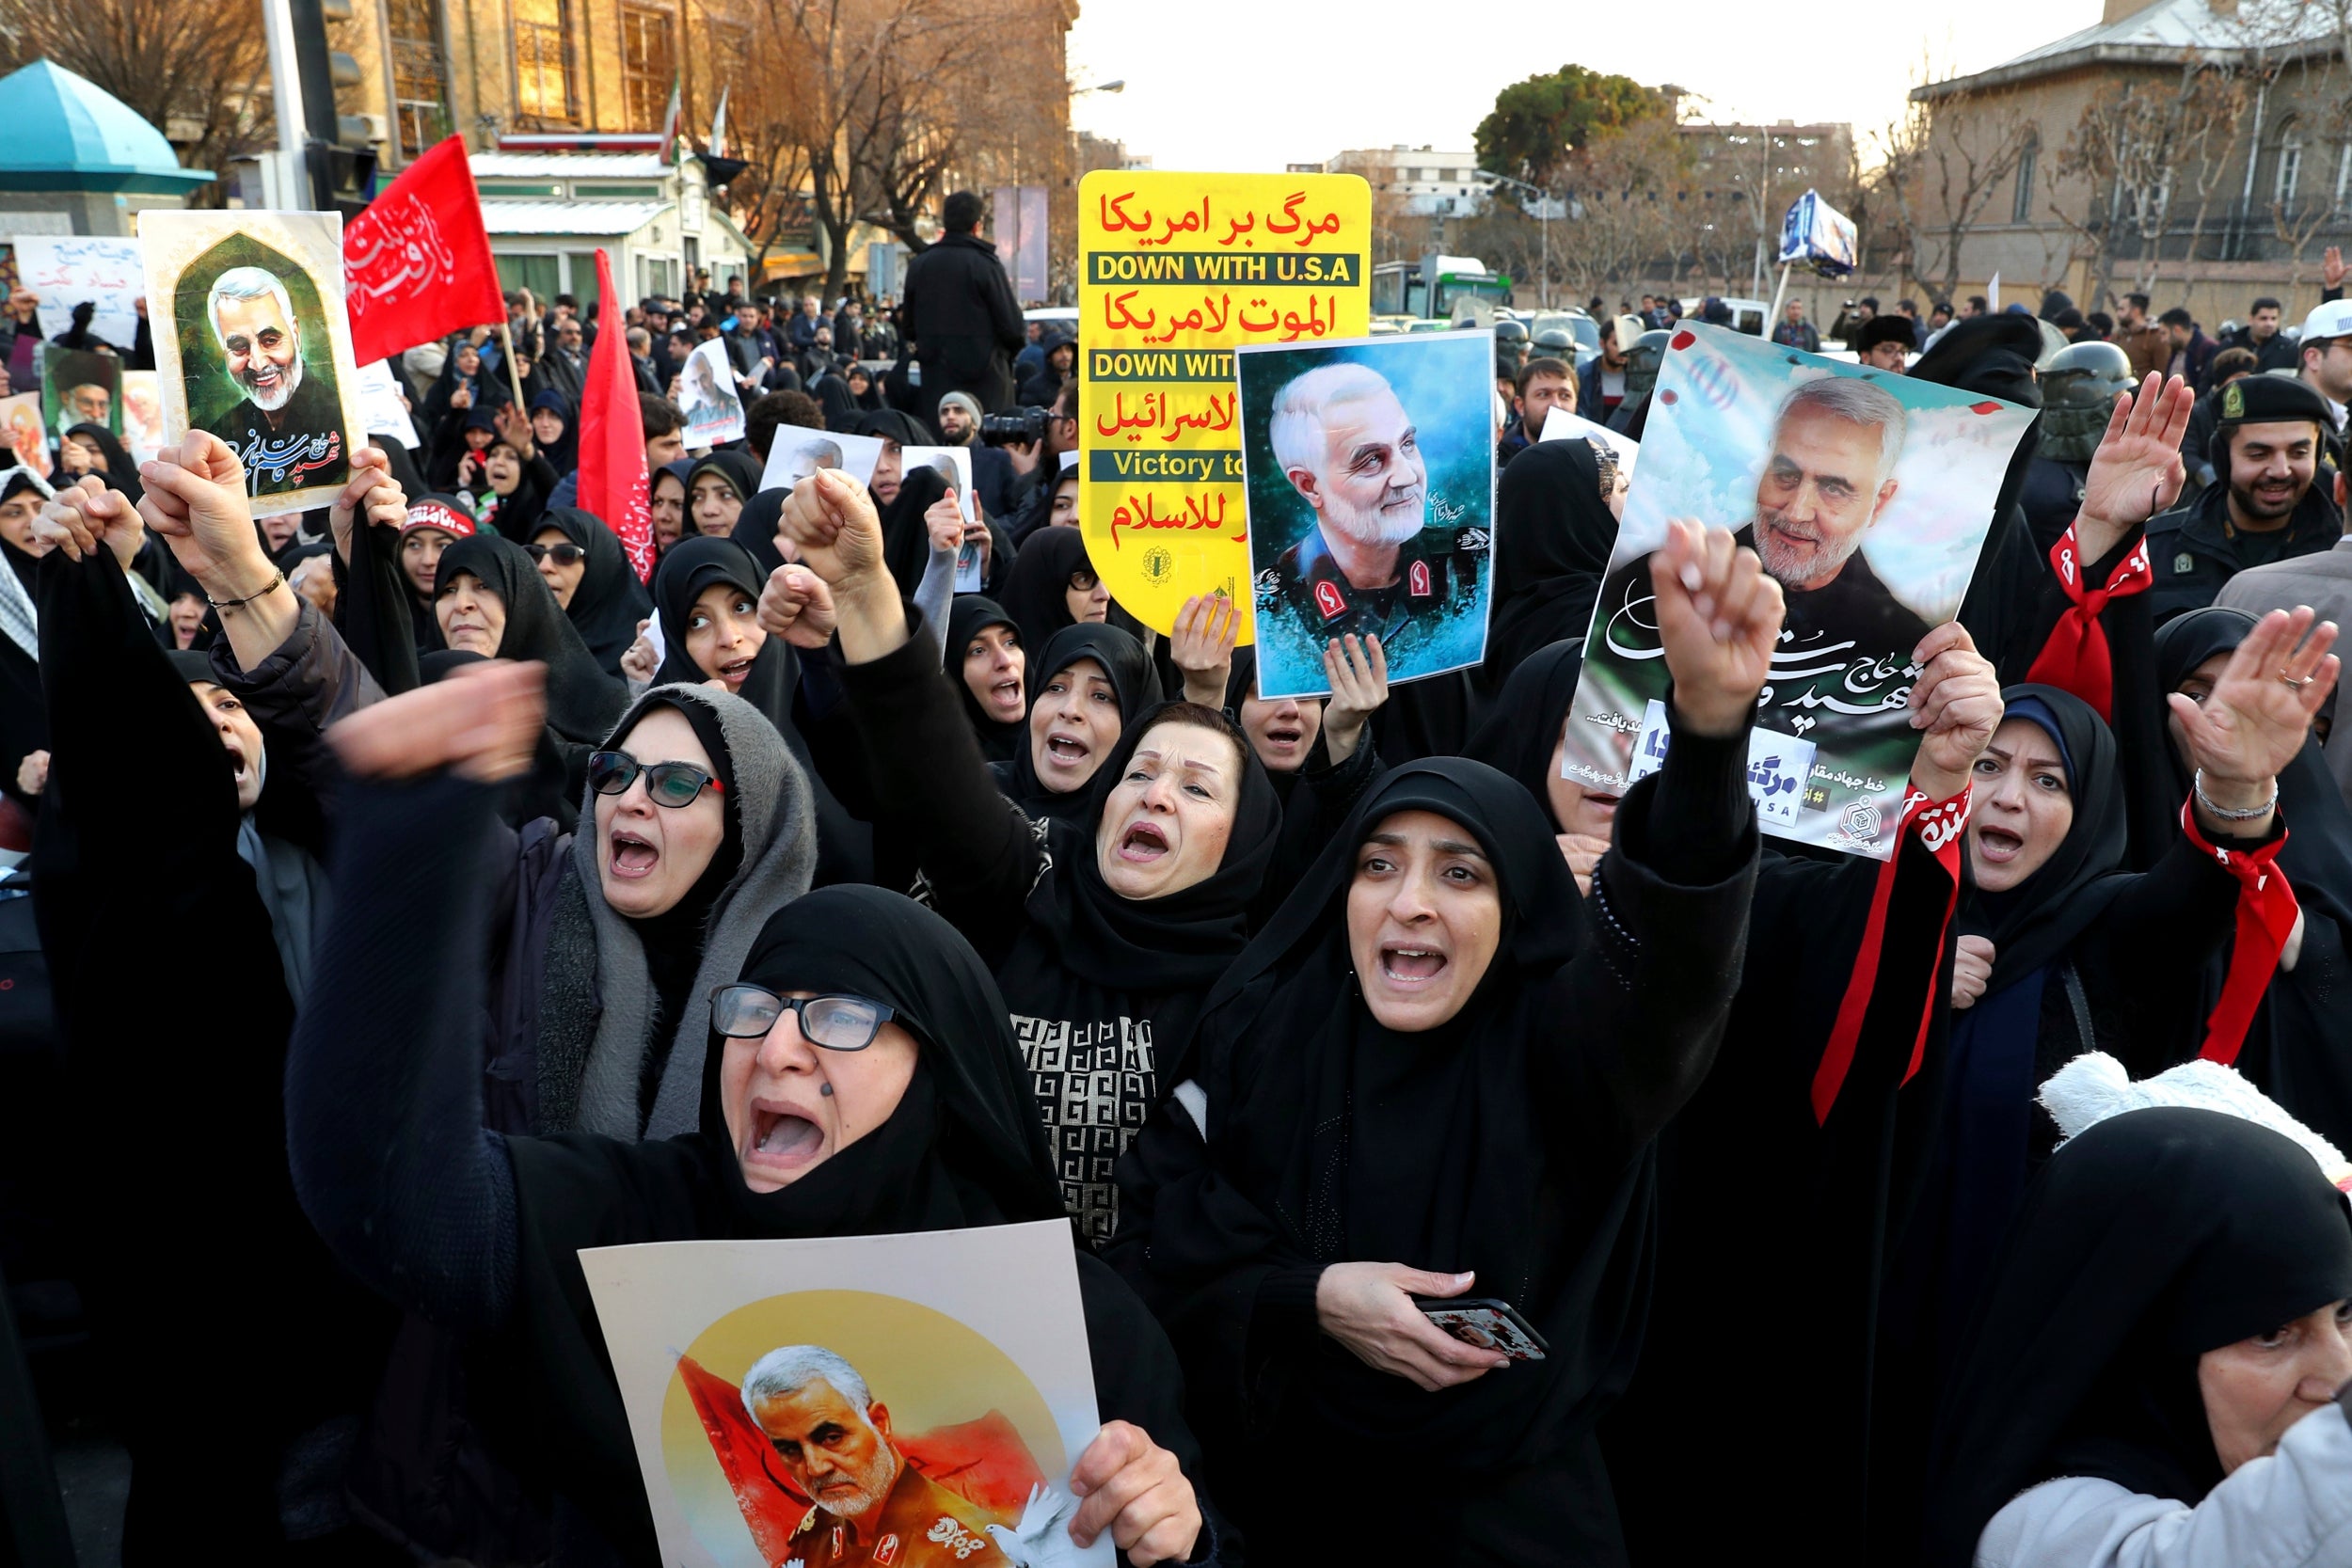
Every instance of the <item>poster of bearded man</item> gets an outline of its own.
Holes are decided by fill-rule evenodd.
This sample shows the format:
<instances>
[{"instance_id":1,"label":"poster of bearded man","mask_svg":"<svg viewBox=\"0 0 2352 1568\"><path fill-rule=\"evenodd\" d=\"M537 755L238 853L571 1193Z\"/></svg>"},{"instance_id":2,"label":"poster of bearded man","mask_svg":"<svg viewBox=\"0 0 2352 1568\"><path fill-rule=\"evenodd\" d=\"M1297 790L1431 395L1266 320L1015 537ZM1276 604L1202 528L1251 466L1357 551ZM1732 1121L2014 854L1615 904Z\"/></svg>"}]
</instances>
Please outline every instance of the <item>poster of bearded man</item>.
<instances>
[{"instance_id":1,"label":"poster of bearded man","mask_svg":"<svg viewBox=\"0 0 2352 1568\"><path fill-rule=\"evenodd\" d=\"M1651 560L1675 517L1731 530L1782 588L1786 615L1750 737L1748 781L1763 832L1883 861L1895 846L1910 770L1921 738L1906 705L1921 670L1913 654L1931 628L1954 618L1977 567L2011 452L2033 420L2033 410L1971 392L1784 348L1720 327L1679 327L1669 341L1648 409L1639 462L1584 644L1584 666L1561 740L1561 776L1613 798L1660 767L1670 738L1668 673L1655 611Z\"/></svg>"},{"instance_id":2,"label":"poster of bearded man","mask_svg":"<svg viewBox=\"0 0 2352 1568\"><path fill-rule=\"evenodd\" d=\"M334 213L155 211L138 215L167 450L175 450L191 429L217 435L239 459L257 517L326 506L349 477L352 451L366 439L345 304L341 215Z\"/></svg>"}]
</instances>

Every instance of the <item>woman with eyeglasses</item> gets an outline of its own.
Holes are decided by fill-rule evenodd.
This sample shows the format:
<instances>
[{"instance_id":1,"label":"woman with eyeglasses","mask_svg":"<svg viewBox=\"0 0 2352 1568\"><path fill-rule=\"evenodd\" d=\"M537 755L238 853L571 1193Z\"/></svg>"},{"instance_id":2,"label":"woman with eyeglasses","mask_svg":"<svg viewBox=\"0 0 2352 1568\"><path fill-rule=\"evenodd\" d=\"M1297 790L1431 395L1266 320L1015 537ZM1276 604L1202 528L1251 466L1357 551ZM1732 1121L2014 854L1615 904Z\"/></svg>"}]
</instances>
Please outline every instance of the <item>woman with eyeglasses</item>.
<instances>
[{"instance_id":1,"label":"woman with eyeglasses","mask_svg":"<svg viewBox=\"0 0 2352 1568\"><path fill-rule=\"evenodd\" d=\"M494 929L474 887L491 827L490 786L526 762L537 724L534 671L502 666L408 694L353 717L334 736L357 796L336 871L348 898L325 938L321 987L334 998L304 1016L290 1052L286 1112L295 1186L306 1212L348 1269L463 1341L484 1419L557 1497L555 1563L650 1562L659 1555L633 1444L579 1259L581 1247L642 1242L859 1235L955 1229L1059 1217L1060 1201L1001 1001L975 953L941 919L901 896L867 887L819 890L758 919L739 908L710 919L742 944L723 982L692 998L713 1049L695 1055L683 1124L667 1137L501 1135L481 1129L480 1079L461 1054L438 1048L484 1005L479 956ZM1107 1538L1132 1564L1218 1562L1220 1534L1193 1488L1199 1452L1181 1414L1181 1377L1164 1334L1117 1277L1083 1253L1075 1259L1104 1429L1075 1459L1084 1499L1069 1528L1078 1544ZM656 813L755 811L748 791L713 794L688 774L632 760L625 813L649 789ZM674 1056L660 1086L664 1108L685 1062ZM685 700L740 708L720 693L694 690Z\"/></svg>"},{"instance_id":2,"label":"woman with eyeglasses","mask_svg":"<svg viewBox=\"0 0 2352 1568\"><path fill-rule=\"evenodd\" d=\"M1041 648L1060 628L1084 622L1106 622L1110 596L1090 563L1082 533L1075 527L1041 530L1022 545L1007 578L1001 603L1014 619L1026 646Z\"/></svg>"},{"instance_id":3,"label":"woman with eyeglasses","mask_svg":"<svg viewBox=\"0 0 2352 1568\"><path fill-rule=\"evenodd\" d=\"M548 509L527 548L554 596L601 668L615 677L622 675L621 659L638 635L637 625L651 612L651 599L616 535L596 515L576 507Z\"/></svg>"}]
</instances>

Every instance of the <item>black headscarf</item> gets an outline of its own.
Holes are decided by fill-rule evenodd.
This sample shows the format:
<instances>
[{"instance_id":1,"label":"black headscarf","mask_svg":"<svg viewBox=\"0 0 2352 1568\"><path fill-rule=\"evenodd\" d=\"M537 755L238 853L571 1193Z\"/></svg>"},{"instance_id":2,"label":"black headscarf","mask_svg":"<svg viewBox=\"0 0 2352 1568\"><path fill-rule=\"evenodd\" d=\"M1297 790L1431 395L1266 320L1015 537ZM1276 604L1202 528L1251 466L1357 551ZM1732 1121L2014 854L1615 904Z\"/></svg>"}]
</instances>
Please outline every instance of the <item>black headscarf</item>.
<instances>
[{"instance_id":1,"label":"black headscarf","mask_svg":"<svg viewBox=\"0 0 2352 1568\"><path fill-rule=\"evenodd\" d=\"M1542 808L1555 833L1566 831L1552 816L1549 789L1561 727L1581 673L1581 637L1551 643L1523 659L1511 673L1491 716L1473 736L1464 754L1505 773L1524 787Z\"/></svg>"},{"instance_id":2,"label":"black headscarf","mask_svg":"<svg viewBox=\"0 0 2352 1568\"><path fill-rule=\"evenodd\" d=\"M2004 688L2005 718L2032 721L2058 745L2065 765L2073 815L2066 837L2038 870L2007 893L1987 893L1970 886L1958 917L1963 933L1991 939L1996 954L1986 991L1989 997L2063 955L2131 881L2123 867L2126 844L2125 804L2116 742L2106 724L2081 699L2055 687L2023 684Z\"/></svg>"},{"instance_id":3,"label":"black headscarf","mask_svg":"<svg viewBox=\"0 0 2352 1568\"><path fill-rule=\"evenodd\" d=\"M2352 1295L2352 1214L2304 1148L2278 1132L2218 1111L2168 1107L2130 1111L2092 1126L2046 1164L2019 1215L1946 1408L1930 1473L1928 1561L1961 1568L1972 1561L1985 1525L2021 1491L2059 1476L2093 1477L2193 1508L2223 1478L2196 1379L2198 1357Z\"/></svg>"},{"instance_id":4,"label":"black headscarf","mask_svg":"<svg viewBox=\"0 0 2352 1568\"><path fill-rule=\"evenodd\" d=\"M665 656L655 683L701 682L713 678L693 661L687 650L687 627L695 600L711 586L725 583L756 603L764 582L748 552L730 539L700 536L681 539L658 565L651 588L663 636ZM792 705L800 673L795 650L781 639L769 637L763 642L738 694L766 714L783 734L792 735Z\"/></svg>"},{"instance_id":5,"label":"black headscarf","mask_svg":"<svg viewBox=\"0 0 2352 1568\"><path fill-rule=\"evenodd\" d=\"M691 515L691 487L688 476L695 466L694 459L681 458L654 469L649 477L649 500L664 473L675 476L681 486L681 539L698 535L700 531Z\"/></svg>"},{"instance_id":6,"label":"black headscarf","mask_svg":"<svg viewBox=\"0 0 2352 1568\"><path fill-rule=\"evenodd\" d=\"M782 488L763 489L745 502L730 538L750 555L763 580L786 562L775 540L781 525L781 510L790 492ZM910 591L902 584L902 592Z\"/></svg>"},{"instance_id":7,"label":"black headscarf","mask_svg":"<svg viewBox=\"0 0 2352 1568\"><path fill-rule=\"evenodd\" d=\"M714 451L691 463L686 476L687 496L685 515L689 526L694 533L700 531L692 521L692 494L697 482L707 474L715 474L723 479L745 504L759 492L760 464L747 451L723 450Z\"/></svg>"},{"instance_id":8,"label":"black headscarf","mask_svg":"<svg viewBox=\"0 0 2352 1568\"><path fill-rule=\"evenodd\" d=\"M2273 974L2235 1065L2269 1095L2332 1142L2352 1143L2352 1063L2343 1045L2352 1035L2352 813L2328 771L2317 738L2310 738L2279 776L2279 809L2288 832L2273 865L2287 878L2305 917L2305 937L2296 966ZM2234 649L2257 623L2241 610L2208 606L2168 621L2155 634L2155 677L2159 702L2210 657ZM2153 733L2163 736L2176 800L2188 793L2192 770L2169 741L2169 729L2159 717ZM2205 1005L2217 1003L2227 974L2229 952L2225 949L2211 960ZM2164 778L2164 768L2152 758L2133 760ZM2201 1039L2205 1020L2192 1020Z\"/></svg>"},{"instance_id":9,"label":"black headscarf","mask_svg":"<svg viewBox=\"0 0 2352 1568\"><path fill-rule=\"evenodd\" d=\"M1009 613L993 601L976 594L955 596L949 609L946 652L946 670L955 683L984 755L990 762L1011 762L1027 746L1026 728L1023 721L998 721L991 718L961 677L964 652L980 632L993 626L1005 626L1018 636L1019 628Z\"/></svg>"},{"instance_id":10,"label":"black headscarf","mask_svg":"<svg viewBox=\"0 0 2352 1568\"><path fill-rule=\"evenodd\" d=\"M540 443L538 449L559 477L574 471L579 464L579 421L571 400L563 392L553 388L546 388L531 400L529 410L533 413L545 409L554 413L564 421L564 435L553 443Z\"/></svg>"},{"instance_id":11,"label":"black headscarf","mask_svg":"<svg viewBox=\"0 0 2352 1568\"><path fill-rule=\"evenodd\" d=\"M892 501L879 508L885 562L902 597L913 595L921 581L930 558L931 548L924 513L946 494L946 483L937 471L927 466L903 474L899 492Z\"/></svg>"},{"instance_id":12,"label":"black headscarf","mask_svg":"<svg viewBox=\"0 0 2352 1568\"><path fill-rule=\"evenodd\" d=\"M452 544L439 558L436 578L436 596L459 572L470 574L501 599L506 617L497 656L504 659L543 661L546 666L547 726L561 741L590 747L602 741L628 704L627 687L601 668L562 610L532 562L519 545L492 533L481 532Z\"/></svg>"},{"instance_id":13,"label":"black headscarf","mask_svg":"<svg viewBox=\"0 0 2352 1568\"><path fill-rule=\"evenodd\" d=\"M123 494L134 503L143 498L144 490L136 464L118 437L103 424L85 422L69 427L65 436L86 439L98 447L103 456L103 466L108 487Z\"/></svg>"},{"instance_id":14,"label":"black headscarf","mask_svg":"<svg viewBox=\"0 0 2352 1568\"><path fill-rule=\"evenodd\" d=\"M1476 1294L1508 1299L1550 1342L1550 1355L1434 1395L1366 1366L1327 1340L1293 1358L1294 1399L1354 1444L1392 1443L1406 1433L1445 1452L1456 1475L1486 1476L1552 1456L1588 1431L1598 1402L1624 1386L1640 1330L1648 1279L1642 1244L1651 1170L1646 1156L1598 1177L1565 1155L1536 1086L1553 1085L1574 1049L1549 1005L1554 976L1578 950L1583 927L1578 893L1542 811L1518 784L1481 763L1444 757L1403 766L1373 786L1287 900L1210 992L1195 1037L1215 1180L1162 1188L1151 1236L1152 1266L1171 1283L1192 1278L1207 1289L1251 1267L1314 1268L1347 1259L1404 1260L1433 1271L1477 1270ZM1343 908L1361 844L1385 817L1411 810L1435 812L1473 835L1494 866L1503 913L1498 949L1475 993L1454 1019L1426 1033L1396 1034L1375 1022L1356 989Z\"/></svg>"},{"instance_id":15,"label":"black headscarf","mask_svg":"<svg viewBox=\"0 0 2352 1568\"><path fill-rule=\"evenodd\" d=\"M1050 938L1061 963L1093 985L1144 992L1207 988L1224 973L1247 941L1250 914L1260 901L1281 824L1282 809L1270 780L1245 739L1239 745L1242 766L1232 828L1216 872L1189 888L1149 900L1129 899L1114 892L1102 879L1096 853L1096 832L1109 799L1141 740L1174 705L1153 703L1131 720L1084 792L1085 812L1051 822L1047 841L1054 863L1053 889L1041 883L1030 901L1030 916ZM1190 1020L1187 1008L1181 1025L1163 1016L1155 1020L1156 1043L1164 1054L1180 1050Z\"/></svg>"},{"instance_id":16,"label":"black headscarf","mask_svg":"<svg viewBox=\"0 0 2352 1568\"><path fill-rule=\"evenodd\" d=\"M932 436L913 415L896 408L882 408L867 413L859 420L854 434L898 442L901 447L937 444Z\"/></svg>"},{"instance_id":17,"label":"black headscarf","mask_svg":"<svg viewBox=\"0 0 2352 1568\"><path fill-rule=\"evenodd\" d=\"M663 1141L634 1144L584 1134L511 1139L521 1251L516 1309L486 1373L526 1380L513 1390L528 1409L552 1400L534 1422L564 1455L571 1491L616 1540L632 1541L645 1527L642 1488L578 1488L579 1476L634 1477L629 1428L577 1256L580 1247L628 1243L891 1234L1061 1218L1064 1209L1006 1009L992 978L967 942L938 916L910 899L868 886L813 890L771 915L742 966L741 979L781 992L798 990L855 993L887 1005L919 1043L914 1077L890 1117L787 1187L761 1195L746 1187L727 1132L719 1088L726 1041L712 1036L705 1065L700 1131Z\"/></svg>"},{"instance_id":18,"label":"black headscarf","mask_svg":"<svg viewBox=\"0 0 2352 1568\"><path fill-rule=\"evenodd\" d=\"M651 598L614 533L594 515L576 507L551 508L539 518L539 531L554 529L586 552L582 575L564 611L601 668L619 676L620 659L637 637L637 623L651 615Z\"/></svg>"},{"instance_id":19,"label":"black headscarf","mask_svg":"<svg viewBox=\"0 0 2352 1568\"><path fill-rule=\"evenodd\" d=\"M1074 624L1066 598L1072 573L1090 564L1081 530L1066 526L1041 528L1024 542L1008 576L1000 602L1013 617L1025 647L1041 648L1057 632Z\"/></svg>"},{"instance_id":20,"label":"black headscarf","mask_svg":"<svg viewBox=\"0 0 2352 1568\"><path fill-rule=\"evenodd\" d=\"M1600 468L1592 443L1581 438L1538 443L1519 452L1502 472L1497 485L1494 580L1489 635L1478 683L1483 693L1493 694L1521 661L1553 641L1583 638L1617 533L1617 522L1600 490Z\"/></svg>"},{"instance_id":21,"label":"black headscarf","mask_svg":"<svg viewBox=\"0 0 2352 1568\"><path fill-rule=\"evenodd\" d=\"M1090 623L1065 626L1029 656L1025 678L1029 708L1032 714L1045 684L1081 659L1093 659L1102 667L1119 700L1122 727L1161 699L1161 689L1148 654L1132 635L1107 625ZM1057 793L1047 789L1036 775L1032 741L1025 720L1022 738L1009 764L995 764L993 769L1001 789L1034 819L1078 817L1092 822L1088 789ZM1037 648L1023 632L1024 649Z\"/></svg>"},{"instance_id":22,"label":"black headscarf","mask_svg":"<svg viewBox=\"0 0 2352 1568\"><path fill-rule=\"evenodd\" d=\"M843 376L829 368L815 380L808 389L820 404L825 427L830 432L853 433L865 414Z\"/></svg>"}]
</instances>

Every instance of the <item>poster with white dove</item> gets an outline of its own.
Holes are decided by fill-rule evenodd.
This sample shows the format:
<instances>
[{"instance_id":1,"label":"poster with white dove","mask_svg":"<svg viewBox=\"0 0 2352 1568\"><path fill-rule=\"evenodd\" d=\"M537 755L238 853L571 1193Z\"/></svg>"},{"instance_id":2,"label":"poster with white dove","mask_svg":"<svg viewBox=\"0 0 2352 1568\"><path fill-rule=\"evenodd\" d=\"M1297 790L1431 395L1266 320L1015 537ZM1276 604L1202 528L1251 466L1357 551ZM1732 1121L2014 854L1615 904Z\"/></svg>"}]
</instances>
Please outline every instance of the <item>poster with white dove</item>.
<instances>
[{"instance_id":1,"label":"poster with white dove","mask_svg":"<svg viewBox=\"0 0 2352 1568\"><path fill-rule=\"evenodd\" d=\"M1069 1227L1042 1222L974 1230L884 1236L660 1243L584 1250L580 1256L627 1410L664 1563L678 1568L830 1568L843 1562L898 1568L1112 1568L1117 1553L1107 1533L1087 1549L1073 1542L1071 1469L1101 1427Z\"/></svg>"},{"instance_id":2,"label":"poster with white dove","mask_svg":"<svg viewBox=\"0 0 2352 1568\"><path fill-rule=\"evenodd\" d=\"M1912 656L1930 629L1954 617L1975 572L2011 452L2031 424L2034 410L1972 392L1809 355L1720 327L1683 325L1670 338L1648 410L1639 461L1585 641L1583 668L1560 744L1559 775L1593 794L1615 798L1660 766L1670 740L1668 675L1655 611L1650 562L1676 517L1731 531L1782 587L1787 613L1750 737L1748 781L1763 832L1882 861L1892 855L1920 732L1909 724L1908 698L1921 670Z\"/></svg>"}]
</instances>

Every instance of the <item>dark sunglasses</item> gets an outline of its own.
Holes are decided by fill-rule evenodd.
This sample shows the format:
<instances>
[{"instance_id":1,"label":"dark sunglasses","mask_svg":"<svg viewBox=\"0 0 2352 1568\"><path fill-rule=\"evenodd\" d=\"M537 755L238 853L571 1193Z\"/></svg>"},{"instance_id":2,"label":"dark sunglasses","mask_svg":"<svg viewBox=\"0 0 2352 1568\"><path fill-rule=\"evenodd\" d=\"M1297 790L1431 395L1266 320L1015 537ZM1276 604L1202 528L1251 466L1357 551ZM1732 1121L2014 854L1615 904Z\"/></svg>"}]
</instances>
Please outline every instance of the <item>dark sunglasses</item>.
<instances>
[{"instance_id":1,"label":"dark sunglasses","mask_svg":"<svg viewBox=\"0 0 2352 1568\"><path fill-rule=\"evenodd\" d=\"M755 985L737 984L715 989L711 1000L711 1026L721 1037L741 1038L764 1037L787 1010L798 1014L801 1032L812 1043L828 1050L854 1053L870 1045L882 1024L896 1016L891 1007L865 998L849 995L819 995L803 999L785 998Z\"/></svg>"},{"instance_id":2,"label":"dark sunglasses","mask_svg":"<svg viewBox=\"0 0 2352 1568\"><path fill-rule=\"evenodd\" d=\"M668 761L644 766L626 752L601 751L590 754L587 776L592 790L598 795L621 795L644 773L649 799L657 805L675 809L691 805L707 787L715 793L723 793L723 783L708 773L685 762Z\"/></svg>"},{"instance_id":3,"label":"dark sunglasses","mask_svg":"<svg viewBox=\"0 0 2352 1568\"><path fill-rule=\"evenodd\" d=\"M526 553L535 562L550 557L560 565L569 565L577 563L584 559L586 552L583 547L570 543L562 543L551 545L533 543L524 546Z\"/></svg>"}]
</instances>

